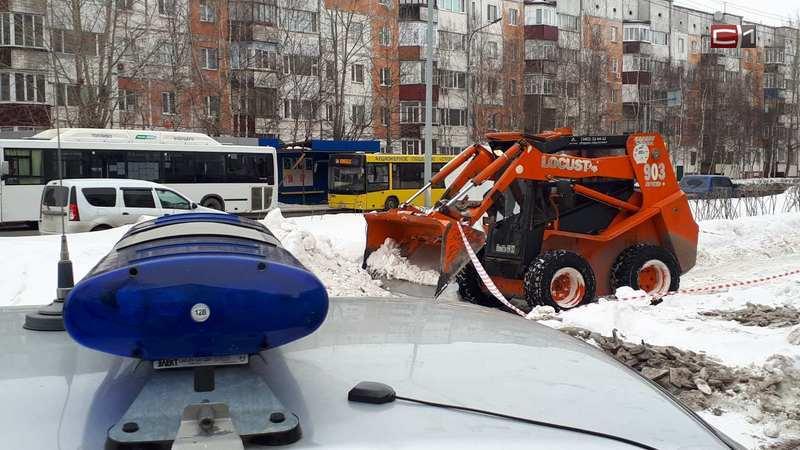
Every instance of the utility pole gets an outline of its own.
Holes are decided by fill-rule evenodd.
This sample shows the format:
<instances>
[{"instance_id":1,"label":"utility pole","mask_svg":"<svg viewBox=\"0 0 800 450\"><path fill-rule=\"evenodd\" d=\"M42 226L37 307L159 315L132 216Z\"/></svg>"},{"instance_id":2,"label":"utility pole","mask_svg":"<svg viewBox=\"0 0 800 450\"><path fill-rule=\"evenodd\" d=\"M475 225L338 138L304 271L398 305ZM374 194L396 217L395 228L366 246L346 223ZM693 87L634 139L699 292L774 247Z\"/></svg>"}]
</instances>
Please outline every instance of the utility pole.
<instances>
[{"instance_id":1,"label":"utility pole","mask_svg":"<svg viewBox=\"0 0 800 450\"><path fill-rule=\"evenodd\" d=\"M433 26L434 0L427 0L427 6L426 61L425 65L426 83L425 133L424 172L424 185L430 184L432 176L432 155L433 151L432 146L432 94L433 64L432 64L434 40L433 35ZM425 191L424 203L426 208L432 207L431 194L431 189Z\"/></svg>"}]
</instances>

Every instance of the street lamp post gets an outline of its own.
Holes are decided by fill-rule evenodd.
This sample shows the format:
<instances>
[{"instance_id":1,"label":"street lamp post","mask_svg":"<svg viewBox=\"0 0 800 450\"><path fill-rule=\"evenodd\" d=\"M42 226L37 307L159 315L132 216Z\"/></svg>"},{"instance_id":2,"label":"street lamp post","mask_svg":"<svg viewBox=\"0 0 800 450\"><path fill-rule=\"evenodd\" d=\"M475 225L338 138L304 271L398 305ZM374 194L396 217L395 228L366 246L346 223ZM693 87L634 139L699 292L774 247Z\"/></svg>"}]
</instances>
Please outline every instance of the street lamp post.
<instances>
[{"instance_id":1,"label":"street lamp post","mask_svg":"<svg viewBox=\"0 0 800 450\"><path fill-rule=\"evenodd\" d=\"M471 136L474 127L473 114L471 103L471 89L472 85L471 80L471 43L472 39L476 33L488 27L501 21L503 17L498 17L498 18L476 29L469 32L466 44L466 75L465 80L467 116L467 127ZM468 27L471 20L468 16Z\"/></svg>"}]
</instances>

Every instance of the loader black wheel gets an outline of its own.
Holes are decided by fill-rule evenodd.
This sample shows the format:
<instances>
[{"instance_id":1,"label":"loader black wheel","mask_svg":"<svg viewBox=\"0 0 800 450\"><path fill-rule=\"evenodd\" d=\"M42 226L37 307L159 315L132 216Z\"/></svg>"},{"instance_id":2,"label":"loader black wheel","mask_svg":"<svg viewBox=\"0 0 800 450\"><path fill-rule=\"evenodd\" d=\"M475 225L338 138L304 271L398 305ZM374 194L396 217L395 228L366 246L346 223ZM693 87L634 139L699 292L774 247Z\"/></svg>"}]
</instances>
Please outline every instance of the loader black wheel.
<instances>
[{"instance_id":1,"label":"loader black wheel","mask_svg":"<svg viewBox=\"0 0 800 450\"><path fill-rule=\"evenodd\" d=\"M623 286L628 286L636 290L640 289L652 295L663 295L670 291L675 291L679 289L680 273L678 263L674 255L663 247L647 244L637 244L626 249L619 255L612 267L610 285L613 290Z\"/></svg>"},{"instance_id":2,"label":"loader black wheel","mask_svg":"<svg viewBox=\"0 0 800 450\"><path fill-rule=\"evenodd\" d=\"M478 305L490 307L496 307L501 304L489 293L483 291L482 287L483 283L471 261L455 276L458 287L458 292L463 300ZM482 253L478 253L479 260Z\"/></svg>"},{"instance_id":3,"label":"loader black wheel","mask_svg":"<svg viewBox=\"0 0 800 450\"><path fill-rule=\"evenodd\" d=\"M391 196L386 199L384 206L384 209L388 210L397 208L399 206L399 202L398 198L394 196Z\"/></svg>"},{"instance_id":4,"label":"loader black wheel","mask_svg":"<svg viewBox=\"0 0 800 450\"><path fill-rule=\"evenodd\" d=\"M544 253L537 257L529 267L524 278L525 299L530 308L542 305L551 306L557 310L571 309L594 301L596 286L594 273L586 260L577 254L566 250L557 250Z\"/></svg>"}]
</instances>

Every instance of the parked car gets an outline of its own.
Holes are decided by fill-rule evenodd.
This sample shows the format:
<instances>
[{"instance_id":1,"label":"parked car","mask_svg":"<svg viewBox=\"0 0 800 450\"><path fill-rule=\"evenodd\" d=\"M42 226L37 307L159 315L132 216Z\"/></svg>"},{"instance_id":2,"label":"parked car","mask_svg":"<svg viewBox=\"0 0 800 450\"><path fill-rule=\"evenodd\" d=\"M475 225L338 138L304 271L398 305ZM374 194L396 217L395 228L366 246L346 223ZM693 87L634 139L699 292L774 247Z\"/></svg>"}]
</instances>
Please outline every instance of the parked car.
<instances>
[{"instance_id":1,"label":"parked car","mask_svg":"<svg viewBox=\"0 0 800 450\"><path fill-rule=\"evenodd\" d=\"M42 192L39 225L40 234L57 234L61 232L61 219L63 214L66 233L97 231L134 223L142 216L161 216L167 214L193 212L203 212L222 213L217 210L197 205L185 195L165 186L149 181L125 179L64 179L61 185L57 180L50 181Z\"/></svg>"},{"instance_id":2,"label":"parked car","mask_svg":"<svg viewBox=\"0 0 800 450\"><path fill-rule=\"evenodd\" d=\"M680 187L690 198L707 195L724 196L730 196L735 193L736 187L728 176L717 175L686 175L680 181Z\"/></svg>"}]
</instances>

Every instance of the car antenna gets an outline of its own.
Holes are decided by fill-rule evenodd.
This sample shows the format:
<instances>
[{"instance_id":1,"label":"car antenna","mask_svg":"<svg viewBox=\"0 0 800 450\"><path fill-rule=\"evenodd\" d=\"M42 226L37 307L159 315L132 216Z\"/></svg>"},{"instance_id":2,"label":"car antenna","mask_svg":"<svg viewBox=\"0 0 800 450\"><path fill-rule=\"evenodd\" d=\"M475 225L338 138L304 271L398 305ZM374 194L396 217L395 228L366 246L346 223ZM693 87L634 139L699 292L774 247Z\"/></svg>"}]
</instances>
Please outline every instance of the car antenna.
<instances>
[{"instance_id":1,"label":"car antenna","mask_svg":"<svg viewBox=\"0 0 800 450\"><path fill-rule=\"evenodd\" d=\"M60 257L58 264L56 298L48 305L41 308L37 311L26 314L25 321L23 328L38 331L64 331L63 308L66 297L74 286L73 267L70 258L65 230L66 222L66 213L65 208L71 194L67 193L64 203L59 201L61 224L60 251ZM63 193L63 166L60 128L59 105L55 106L55 117L57 144L57 151L59 192ZM55 58L54 53L50 56ZM56 86L59 86L56 79Z\"/></svg>"}]
</instances>

